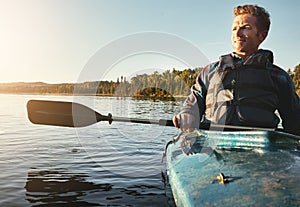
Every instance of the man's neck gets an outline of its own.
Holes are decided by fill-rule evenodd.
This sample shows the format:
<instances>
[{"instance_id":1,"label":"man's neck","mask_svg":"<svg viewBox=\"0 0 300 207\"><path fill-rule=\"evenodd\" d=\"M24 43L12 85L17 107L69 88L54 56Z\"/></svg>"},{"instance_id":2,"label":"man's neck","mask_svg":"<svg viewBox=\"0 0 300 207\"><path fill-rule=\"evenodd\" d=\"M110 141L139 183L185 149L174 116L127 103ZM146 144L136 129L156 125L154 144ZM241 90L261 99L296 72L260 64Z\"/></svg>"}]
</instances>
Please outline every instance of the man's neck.
<instances>
[{"instance_id":1,"label":"man's neck","mask_svg":"<svg viewBox=\"0 0 300 207\"><path fill-rule=\"evenodd\" d=\"M250 56L256 53L258 50L256 50L250 53L241 53L233 52L234 56L237 57L241 58L241 59L245 60Z\"/></svg>"}]
</instances>

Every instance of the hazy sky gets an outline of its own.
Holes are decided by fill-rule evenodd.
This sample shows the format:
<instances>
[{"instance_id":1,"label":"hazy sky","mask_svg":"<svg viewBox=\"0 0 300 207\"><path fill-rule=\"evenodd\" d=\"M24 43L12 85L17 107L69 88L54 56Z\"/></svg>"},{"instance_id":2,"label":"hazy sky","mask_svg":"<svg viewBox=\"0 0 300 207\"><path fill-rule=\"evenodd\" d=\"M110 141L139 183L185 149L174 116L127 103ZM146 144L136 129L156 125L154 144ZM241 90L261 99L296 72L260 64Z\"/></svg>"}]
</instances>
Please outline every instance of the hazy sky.
<instances>
[{"instance_id":1,"label":"hazy sky","mask_svg":"<svg viewBox=\"0 0 300 207\"><path fill-rule=\"evenodd\" d=\"M275 63L284 69L293 68L300 63L300 23L300 0L260 0L256 1L214 0L172 0L168 1L158 0L0 0L0 82L33 81L41 81L49 83L75 82L87 79L115 79L121 75L126 76L154 69L159 71L172 68L183 69L189 66L202 66L212 61L216 61L220 55L232 52L230 37L232 20L232 9L238 5L248 3L256 4L265 7L271 15L271 29L268 37L260 47L274 51ZM199 64L188 63L189 60L178 56L194 54L193 50L188 49L191 45L201 51L207 59L199 60ZM153 32L159 40L152 40L153 38L149 32ZM93 74L86 78L82 73ZM94 68L99 68L99 76L95 75L98 71ZM174 41L167 43L172 37ZM100 61L93 65L96 59ZM182 51L183 55L177 52Z\"/></svg>"}]
</instances>

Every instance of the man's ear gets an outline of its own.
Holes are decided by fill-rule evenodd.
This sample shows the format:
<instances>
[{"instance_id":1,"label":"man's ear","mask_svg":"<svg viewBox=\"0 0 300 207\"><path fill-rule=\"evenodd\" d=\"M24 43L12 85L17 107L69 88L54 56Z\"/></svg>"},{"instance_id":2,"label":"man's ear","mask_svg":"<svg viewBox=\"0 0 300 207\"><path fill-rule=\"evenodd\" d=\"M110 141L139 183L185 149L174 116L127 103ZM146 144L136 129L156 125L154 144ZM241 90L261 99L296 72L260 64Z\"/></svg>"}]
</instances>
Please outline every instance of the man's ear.
<instances>
[{"instance_id":1,"label":"man's ear","mask_svg":"<svg viewBox=\"0 0 300 207\"><path fill-rule=\"evenodd\" d=\"M261 43L265 40L268 34L268 32L269 31L265 30L261 32L259 32L259 39Z\"/></svg>"}]
</instances>

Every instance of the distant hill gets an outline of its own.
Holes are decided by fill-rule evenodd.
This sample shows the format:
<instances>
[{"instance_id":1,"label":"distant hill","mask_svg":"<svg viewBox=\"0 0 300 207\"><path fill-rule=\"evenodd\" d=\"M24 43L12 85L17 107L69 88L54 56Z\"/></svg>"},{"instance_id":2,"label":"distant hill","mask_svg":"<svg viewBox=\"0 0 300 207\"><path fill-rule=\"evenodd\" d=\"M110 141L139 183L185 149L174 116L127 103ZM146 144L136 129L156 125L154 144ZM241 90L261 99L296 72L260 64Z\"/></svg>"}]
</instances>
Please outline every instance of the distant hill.
<instances>
[{"instance_id":1,"label":"distant hill","mask_svg":"<svg viewBox=\"0 0 300 207\"><path fill-rule=\"evenodd\" d=\"M49 84L41 82L17 82L13 83L0 83L0 93L5 94L72 94L74 85L74 84L67 83L69 84Z\"/></svg>"}]
</instances>

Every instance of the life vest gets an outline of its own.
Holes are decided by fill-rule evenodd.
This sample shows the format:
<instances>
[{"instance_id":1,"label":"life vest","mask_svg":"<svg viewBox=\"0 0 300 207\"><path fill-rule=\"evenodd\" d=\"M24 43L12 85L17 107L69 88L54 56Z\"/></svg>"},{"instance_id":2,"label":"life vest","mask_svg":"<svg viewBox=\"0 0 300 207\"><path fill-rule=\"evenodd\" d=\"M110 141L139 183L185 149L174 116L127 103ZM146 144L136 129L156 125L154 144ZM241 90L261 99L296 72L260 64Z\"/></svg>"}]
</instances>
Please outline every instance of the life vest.
<instances>
[{"instance_id":1,"label":"life vest","mask_svg":"<svg viewBox=\"0 0 300 207\"><path fill-rule=\"evenodd\" d=\"M218 66L215 71L211 72L208 76L209 83L207 89L205 118L214 123L246 126L275 127L279 124L279 119L275 114L275 112L278 107L279 102L274 81L272 79L271 75L273 56L269 57L267 51L259 51L259 52L250 57L244 62L236 58L229 54L221 57Z\"/></svg>"}]
</instances>

